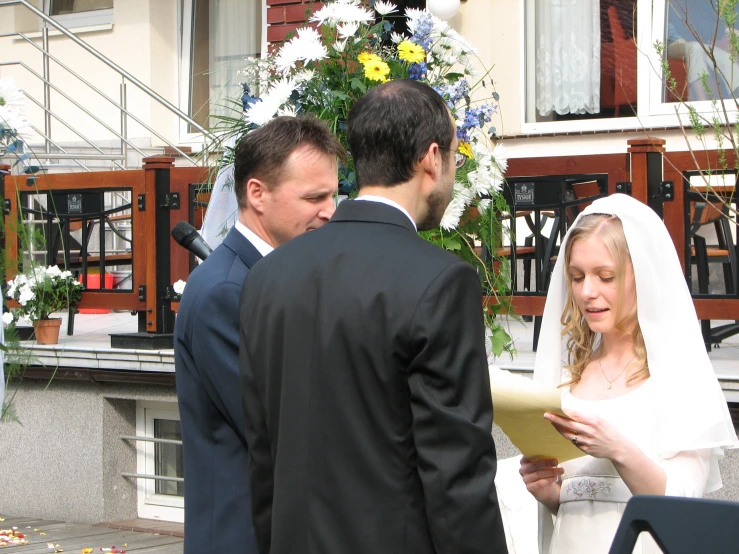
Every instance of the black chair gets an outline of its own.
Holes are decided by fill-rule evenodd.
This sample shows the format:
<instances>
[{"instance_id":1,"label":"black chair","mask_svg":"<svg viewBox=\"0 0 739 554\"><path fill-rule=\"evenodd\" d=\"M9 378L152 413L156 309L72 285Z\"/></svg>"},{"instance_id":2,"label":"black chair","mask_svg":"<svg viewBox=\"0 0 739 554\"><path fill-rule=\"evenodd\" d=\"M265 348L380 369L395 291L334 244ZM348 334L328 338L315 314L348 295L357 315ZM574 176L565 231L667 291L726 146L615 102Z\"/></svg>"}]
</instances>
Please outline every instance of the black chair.
<instances>
[{"instance_id":1,"label":"black chair","mask_svg":"<svg viewBox=\"0 0 739 554\"><path fill-rule=\"evenodd\" d=\"M701 499L659 496L636 495L630 499L625 510L609 553L614 554L631 554L641 532L649 532L665 554L697 554L701 553L726 554L739 552L739 503Z\"/></svg>"},{"instance_id":2,"label":"black chair","mask_svg":"<svg viewBox=\"0 0 739 554\"><path fill-rule=\"evenodd\" d=\"M686 200L689 204L688 214L689 218L688 223L690 245L689 246L690 264L696 266L698 281L698 295L709 295L709 264L716 263L721 264L723 271L725 295L736 295L738 291L739 264L737 260L737 252L731 232L731 212L725 201L714 194L689 191L686 195ZM702 320L701 325L705 343L708 350L715 344L739 332L739 322L712 328L710 320ZM709 244L705 236L698 232L705 226L712 226L715 233L715 244Z\"/></svg>"}]
</instances>

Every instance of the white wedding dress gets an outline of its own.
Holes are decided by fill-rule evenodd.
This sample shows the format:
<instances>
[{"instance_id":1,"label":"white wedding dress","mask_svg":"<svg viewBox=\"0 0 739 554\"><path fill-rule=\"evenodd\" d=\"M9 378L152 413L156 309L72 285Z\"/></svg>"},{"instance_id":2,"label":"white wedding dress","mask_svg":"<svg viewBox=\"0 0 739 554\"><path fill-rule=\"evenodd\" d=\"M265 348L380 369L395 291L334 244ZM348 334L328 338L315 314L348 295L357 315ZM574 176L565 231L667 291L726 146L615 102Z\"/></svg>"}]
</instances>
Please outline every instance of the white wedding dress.
<instances>
[{"instance_id":1,"label":"white wedding dress","mask_svg":"<svg viewBox=\"0 0 739 554\"><path fill-rule=\"evenodd\" d=\"M609 460L585 456L561 464L565 471L562 480L559 511L556 518L548 553L553 554L604 554L608 553L622 515L631 493ZM566 412L572 410L578 413L595 415L610 422L626 437L633 442L648 456L662 467L667 475L667 495L699 497L703 494L709 469L710 451L681 452L668 459L660 459L657 453L658 431L653 387L650 378L637 388L622 396L610 399L593 401L580 399L567 390L563 390L562 405ZM649 534L642 534L633 552L637 554L662 553Z\"/></svg>"}]
</instances>

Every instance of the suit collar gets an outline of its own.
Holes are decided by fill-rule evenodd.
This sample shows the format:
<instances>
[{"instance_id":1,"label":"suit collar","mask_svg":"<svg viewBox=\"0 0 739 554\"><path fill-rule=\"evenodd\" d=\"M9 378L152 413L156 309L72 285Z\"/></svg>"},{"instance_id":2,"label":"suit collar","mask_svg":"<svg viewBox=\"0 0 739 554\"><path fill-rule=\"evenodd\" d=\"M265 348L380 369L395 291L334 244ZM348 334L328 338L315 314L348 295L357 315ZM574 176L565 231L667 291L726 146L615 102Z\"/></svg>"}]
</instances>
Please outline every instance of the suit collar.
<instances>
[{"instance_id":1,"label":"suit collar","mask_svg":"<svg viewBox=\"0 0 739 554\"><path fill-rule=\"evenodd\" d=\"M236 253L245 265L250 268L258 261L262 258L262 257L258 250L247 240L245 236L238 231L235 227L232 227L224 239L222 243L224 245Z\"/></svg>"},{"instance_id":2,"label":"suit collar","mask_svg":"<svg viewBox=\"0 0 739 554\"><path fill-rule=\"evenodd\" d=\"M404 213L392 206L378 202L366 201L344 200L338 206L330 222L352 221L391 224L405 228L416 234L413 224Z\"/></svg>"}]
</instances>

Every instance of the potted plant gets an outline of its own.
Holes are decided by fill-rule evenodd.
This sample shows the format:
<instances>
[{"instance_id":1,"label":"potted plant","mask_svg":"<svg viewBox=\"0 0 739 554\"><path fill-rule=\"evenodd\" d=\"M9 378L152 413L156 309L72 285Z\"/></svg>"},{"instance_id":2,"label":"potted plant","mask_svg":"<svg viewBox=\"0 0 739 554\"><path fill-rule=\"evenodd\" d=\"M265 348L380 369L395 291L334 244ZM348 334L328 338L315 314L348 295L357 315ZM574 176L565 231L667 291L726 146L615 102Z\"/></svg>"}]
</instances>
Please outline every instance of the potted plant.
<instances>
[{"instance_id":1,"label":"potted plant","mask_svg":"<svg viewBox=\"0 0 739 554\"><path fill-rule=\"evenodd\" d=\"M51 314L75 306L81 298L81 293L84 287L69 271L61 271L57 265L45 268L36 266L32 271L20 274L13 280L8 282L7 296L17 302L20 307L12 309L13 318L25 317L31 320L35 330L36 339L38 344L56 344L58 340L61 318L50 318Z\"/></svg>"}]
</instances>

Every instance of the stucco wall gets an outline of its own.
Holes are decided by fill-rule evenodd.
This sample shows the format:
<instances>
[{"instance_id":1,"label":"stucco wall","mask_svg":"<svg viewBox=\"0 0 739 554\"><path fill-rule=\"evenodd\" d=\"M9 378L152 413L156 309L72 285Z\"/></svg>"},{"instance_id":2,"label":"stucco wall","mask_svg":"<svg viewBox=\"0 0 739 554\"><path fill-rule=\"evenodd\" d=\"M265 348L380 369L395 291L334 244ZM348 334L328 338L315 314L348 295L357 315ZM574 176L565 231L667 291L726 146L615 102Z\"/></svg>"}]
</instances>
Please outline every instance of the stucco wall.
<instances>
[{"instance_id":1,"label":"stucco wall","mask_svg":"<svg viewBox=\"0 0 739 554\"><path fill-rule=\"evenodd\" d=\"M55 380L48 384L40 380L25 380L19 389L10 388L9 395L18 390L13 402L20 423L0 423L0 441L4 445L0 453L0 513L17 516L90 523L137 518L136 480L121 477L121 472L136 473L136 456L135 443L120 440L121 435L136 435L136 400L150 400L177 403L174 387L126 385Z\"/></svg>"}]
</instances>

